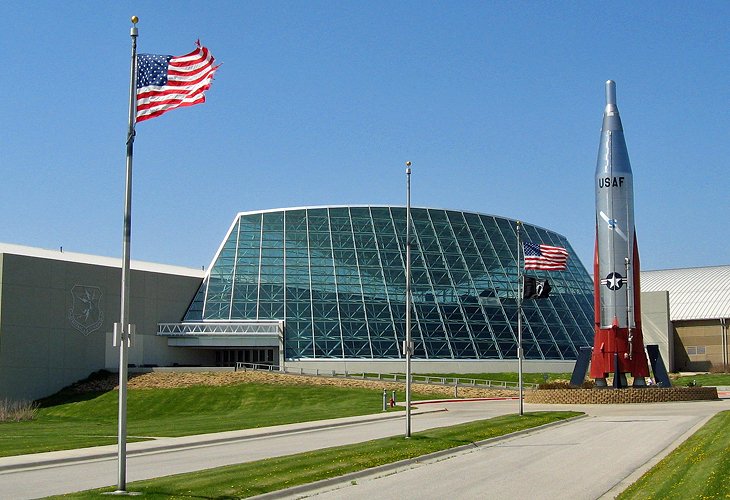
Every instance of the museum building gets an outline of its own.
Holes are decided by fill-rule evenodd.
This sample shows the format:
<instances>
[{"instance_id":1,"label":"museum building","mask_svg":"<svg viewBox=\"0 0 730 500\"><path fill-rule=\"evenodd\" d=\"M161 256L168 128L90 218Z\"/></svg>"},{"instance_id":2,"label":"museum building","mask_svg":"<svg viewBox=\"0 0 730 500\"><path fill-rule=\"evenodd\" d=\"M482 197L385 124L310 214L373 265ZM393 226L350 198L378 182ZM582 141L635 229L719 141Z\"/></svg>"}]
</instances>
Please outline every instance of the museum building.
<instances>
[{"instance_id":1,"label":"museum building","mask_svg":"<svg viewBox=\"0 0 730 500\"><path fill-rule=\"evenodd\" d=\"M391 206L329 206L268 210L238 213L206 271L132 261L130 322L137 325L128 360L132 367L231 366L237 362L388 372L402 371L405 318L406 208ZM415 372L446 372L511 371L517 363L517 237L515 220L478 213L430 208L411 209L411 261L412 330ZM120 261L116 259L0 244L0 397L41 397L103 368L116 371L119 351L112 346L113 323L119 318ZM569 371L581 347L593 345L593 287L591 278L564 236L538 226L522 223L522 240L564 247L570 252L566 271L528 271L530 275L551 281L550 297L523 301L523 344L528 367L535 371Z\"/></svg>"},{"instance_id":2,"label":"museum building","mask_svg":"<svg viewBox=\"0 0 730 500\"><path fill-rule=\"evenodd\" d=\"M191 336L219 333L224 326L234 329L260 322L281 322L285 331L282 357L286 360L319 359L401 359L405 319L405 208L396 207L366 207L337 206L251 212L238 214L177 330ZM427 208L413 208L412 213L412 332L415 358L437 360L508 359L516 357L517 247L515 221L489 215ZM524 346L526 359L553 360L574 360L580 347L592 341L592 281L562 235L524 223L525 240L566 247L571 254L567 271L530 273L549 277L553 289L549 299L524 301Z\"/></svg>"}]
</instances>

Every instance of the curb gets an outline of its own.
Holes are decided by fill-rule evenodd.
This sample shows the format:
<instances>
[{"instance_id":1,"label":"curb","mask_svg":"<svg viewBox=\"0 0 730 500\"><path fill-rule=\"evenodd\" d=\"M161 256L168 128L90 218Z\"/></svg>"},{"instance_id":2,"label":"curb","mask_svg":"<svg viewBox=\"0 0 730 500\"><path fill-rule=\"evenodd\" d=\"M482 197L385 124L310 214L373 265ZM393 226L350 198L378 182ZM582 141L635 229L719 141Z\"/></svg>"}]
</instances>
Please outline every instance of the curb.
<instances>
[{"instance_id":1,"label":"curb","mask_svg":"<svg viewBox=\"0 0 730 500\"><path fill-rule=\"evenodd\" d=\"M519 397L488 397L486 398L475 398L453 399L428 400L422 401L418 401L412 402L412 405L430 404L439 403L451 403L470 402L493 401L519 400Z\"/></svg>"},{"instance_id":2,"label":"curb","mask_svg":"<svg viewBox=\"0 0 730 500\"><path fill-rule=\"evenodd\" d=\"M366 418L350 417L344 417L350 420L337 422L317 421L316 425L305 425L296 428L280 430L274 430L258 433L249 433L245 435L230 437L213 436L195 441L168 444L154 445L155 441L141 441L148 446L134 451L127 449L127 457L178 449L192 449L198 447L204 447L222 443L228 443L314 430L352 425L390 419L405 418L405 414L398 412L371 415ZM20 455L4 457L0 460L12 461L16 457L18 462L5 465L0 464L0 472L16 470L56 466L89 461L116 459L119 455L116 451L98 451L83 455L55 458L39 459L37 454ZM434 413L448 411L444 408L416 411L414 415ZM47 453L73 453L84 448L78 448ZM181 436L176 438L160 438L167 439L189 438L193 436ZM243 431L255 431L255 429L244 429ZM127 443L127 447L135 443ZM118 445L103 445L116 447ZM226 433L239 431L225 431ZM95 448L87 448L91 451Z\"/></svg>"},{"instance_id":3,"label":"curb","mask_svg":"<svg viewBox=\"0 0 730 500\"><path fill-rule=\"evenodd\" d=\"M261 500L283 499L316 492L323 492L319 490L333 490L335 485L346 483L369 476L376 476L406 468L417 463L426 462L449 456L453 456L472 451L481 447L487 447L496 443L509 440L530 433L542 431L546 429L575 422L575 421L590 417L586 414L559 421L554 422L504 435L486 439L481 441L443 450L420 456L349 473L339 476L271 492L249 498Z\"/></svg>"},{"instance_id":4,"label":"curb","mask_svg":"<svg viewBox=\"0 0 730 500\"><path fill-rule=\"evenodd\" d=\"M625 490L643 476L647 472L682 444L690 437L694 434L711 419L717 414L713 414L703 419L676 439L676 440L658 453L633 472L620 481L596 500L613 500Z\"/></svg>"}]
</instances>

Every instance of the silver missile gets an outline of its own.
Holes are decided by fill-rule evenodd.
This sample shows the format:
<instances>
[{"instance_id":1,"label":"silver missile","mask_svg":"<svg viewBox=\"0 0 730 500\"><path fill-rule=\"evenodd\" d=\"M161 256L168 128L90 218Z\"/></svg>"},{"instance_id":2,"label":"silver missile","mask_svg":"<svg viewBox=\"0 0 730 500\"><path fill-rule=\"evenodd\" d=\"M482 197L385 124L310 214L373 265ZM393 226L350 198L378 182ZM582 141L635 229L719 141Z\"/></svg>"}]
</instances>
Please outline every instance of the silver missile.
<instances>
[{"instance_id":1,"label":"silver missile","mask_svg":"<svg viewBox=\"0 0 730 500\"><path fill-rule=\"evenodd\" d=\"M596 289L600 296L600 328L609 328L616 323L619 328L635 328L634 317L626 312L633 309L627 287L634 287L634 269L630 264L633 258L635 241L633 176L621 121L616 101L616 89L614 81L608 80L606 84L606 101L595 177L597 244Z\"/></svg>"}]
</instances>

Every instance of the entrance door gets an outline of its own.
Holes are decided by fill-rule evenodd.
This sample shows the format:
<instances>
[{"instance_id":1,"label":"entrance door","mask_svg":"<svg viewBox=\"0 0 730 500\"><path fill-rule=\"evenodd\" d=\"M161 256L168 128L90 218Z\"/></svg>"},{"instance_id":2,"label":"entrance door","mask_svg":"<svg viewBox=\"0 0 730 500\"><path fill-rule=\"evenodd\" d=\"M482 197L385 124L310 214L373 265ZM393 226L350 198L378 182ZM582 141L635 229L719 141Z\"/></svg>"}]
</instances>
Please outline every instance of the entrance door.
<instances>
[{"instance_id":1,"label":"entrance door","mask_svg":"<svg viewBox=\"0 0 730 500\"><path fill-rule=\"evenodd\" d=\"M216 351L216 366L236 366L237 361L244 363L246 367L255 368L259 366L276 366L278 359L278 348L260 347L255 348L233 349L221 349Z\"/></svg>"}]
</instances>

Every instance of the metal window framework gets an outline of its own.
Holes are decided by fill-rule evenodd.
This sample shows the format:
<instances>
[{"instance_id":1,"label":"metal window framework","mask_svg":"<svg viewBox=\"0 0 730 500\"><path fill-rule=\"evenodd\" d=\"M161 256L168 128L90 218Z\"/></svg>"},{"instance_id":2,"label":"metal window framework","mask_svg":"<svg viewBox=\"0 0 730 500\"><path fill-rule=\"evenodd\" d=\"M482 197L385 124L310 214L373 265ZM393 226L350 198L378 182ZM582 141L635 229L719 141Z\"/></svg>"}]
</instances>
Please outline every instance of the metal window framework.
<instances>
[{"instance_id":1,"label":"metal window framework","mask_svg":"<svg viewBox=\"0 0 730 500\"><path fill-rule=\"evenodd\" d=\"M306 275L300 276L308 282L297 283L298 287L308 286L307 301L302 303L310 308L312 357L345 357L351 348L344 348L349 341L355 341L351 355L374 358L382 357L390 349L383 341L384 327L389 321L394 347L391 353L403 357L398 337L397 318L393 307L401 307L393 294L398 283L390 283L390 276L400 268L392 258L397 253L401 269L404 264L404 251L399 232L402 220L396 212L403 207L378 206L377 218L373 206L361 206L364 210L355 211L356 206L302 207L302 229L306 234ZM433 294L433 319L442 331L433 338L424 331L424 319L414 301L413 316L416 337L420 337L421 354L426 360L434 357L432 348L445 350L438 358L455 359L472 349L476 358L504 357L509 335L515 340L514 315L505 309L504 293L514 297L515 283L510 271L516 260L505 231L510 220L481 214L436 209L414 208L413 215L418 214L419 226L411 221L415 260L424 278L420 284L424 293ZM242 218L246 216L261 223L258 229L258 267L256 276L255 304L254 321L261 320L262 272L265 236L272 231L281 232L282 238L283 293L272 295L271 301L283 300L283 320L288 319L290 301L301 302L289 294L287 288L291 282L287 272L291 250L286 242L288 213L299 208L238 213L222 242L203 282L191 305L198 313L208 323L253 321L235 317L247 313L234 307L237 291L246 280L239 259L247 242L242 241ZM591 321L584 298L587 279L580 271L580 266L577 260L558 280L555 296L536 307L524 319L537 355L545 360L544 348L551 345L549 358L565 357L568 351L589 340ZM323 237L330 237L318 246L332 271L332 279L318 280L317 293L314 289L311 216L314 212L318 215ZM506 292L499 292L494 305L489 308L478 298L477 276L481 286L486 285L496 291L495 278ZM525 225L532 238L568 246L561 236L543 228ZM382 275L368 281L367 292L385 298L369 309L361 250L367 251L367 267ZM326 346L317 347L316 314L324 314L328 338ZM341 232L353 241L344 244L354 255L335 253L335 231ZM315 312L315 295L332 296L334 310ZM281 219L283 226L264 227L265 213L283 212ZM454 310L446 309L438 294L444 290L451 291ZM432 270L427 259L424 237L431 241L428 255L444 261ZM295 357L307 356L301 349L308 349L307 343L297 343L288 354ZM212 275L224 277L214 297L210 295ZM463 297L464 293L470 296L477 293L477 301L467 310ZM219 262L225 248L234 244L232 255ZM355 224L355 216L367 223L367 234L360 235L362 223ZM541 323L541 334L538 340L531 322ZM391 230L394 238L392 242L379 242L385 234L388 238ZM456 337L449 328L462 321L466 325L455 330ZM302 310L298 305L292 318L302 319L296 311ZM336 352L325 352L335 348L338 336L340 345ZM345 273L341 282L338 278L338 270ZM485 259L488 254L491 265L489 269ZM551 319L548 325L545 315L548 311ZM494 238L500 239L498 252ZM347 209L335 213L332 208ZM333 216L339 217L336 228ZM500 337L494 328L499 324ZM344 325L345 311L349 320ZM468 247L470 252L468 259L465 252ZM295 334L297 342L304 340ZM475 231L479 232L480 247Z\"/></svg>"},{"instance_id":2,"label":"metal window framework","mask_svg":"<svg viewBox=\"0 0 730 500\"><path fill-rule=\"evenodd\" d=\"M375 358L373 350L373 343L365 299L364 289L362 281L362 273L359 262L359 257L357 254L354 225L352 221L352 214L350 208L348 207L347 211L352 240L352 248L354 255L358 278L358 282L360 290L360 295L368 340L368 345L371 358ZM372 222L372 214L368 208L368 210Z\"/></svg>"},{"instance_id":3,"label":"metal window framework","mask_svg":"<svg viewBox=\"0 0 730 500\"><path fill-rule=\"evenodd\" d=\"M486 238L489 241L492 252L494 254L499 265L499 268L505 278L508 278L509 276L504 267L494 244L491 236L481 216L478 216L479 222ZM505 308L502 300L500 300L499 305L501 312L507 323L509 331L512 337L512 340L516 346L517 340L517 336L513 325ZM500 352L504 360L507 357L500 347ZM487 274L490 275L490 280L494 286L494 282L491 278L491 274L487 268ZM499 345L496 334L495 335L495 342ZM485 267L486 269L486 262Z\"/></svg>"},{"instance_id":4,"label":"metal window framework","mask_svg":"<svg viewBox=\"0 0 730 500\"><path fill-rule=\"evenodd\" d=\"M391 322L391 326L395 344L399 359L404 357L401 343L399 342L396 325L395 318L393 311L394 306L391 300L389 287L385 275L378 232L375 226L375 218L372 212L372 208L368 207L368 212L370 216L370 223L373 232L375 247L377 250L377 255L380 268L380 274L382 279L386 302L388 306L388 311ZM394 225L392 212L390 208L388 210L389 219L394 231L394 236L398 249L398 253L400 257L400 246L396 230Z\"/></svg>"},{"instance_id":5,"label":"metal window framework","mask_svg":"<svg viewBox=\"0 0 730 500\"><path fill-rule=\"evenodd\" d=\"M493 290L495 290L494 284L477 242L472 230L463 212L460 212L462 218L469 234L478 258L482 265L486 277ZM483 303L477 302L484 318L485 323L492 338L493 344L498 354L500 359L504 359L504 355L497 339L492 325L489 320L487 312ZM473 278L473 276L470 271L470 277L473 285L476 292L479 293ZM500 300L498 296L499 306L505 316L504 310Z\"/></svg>"}]
</instances>

